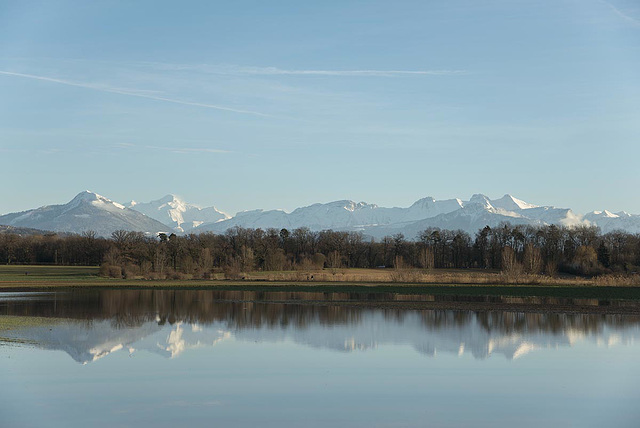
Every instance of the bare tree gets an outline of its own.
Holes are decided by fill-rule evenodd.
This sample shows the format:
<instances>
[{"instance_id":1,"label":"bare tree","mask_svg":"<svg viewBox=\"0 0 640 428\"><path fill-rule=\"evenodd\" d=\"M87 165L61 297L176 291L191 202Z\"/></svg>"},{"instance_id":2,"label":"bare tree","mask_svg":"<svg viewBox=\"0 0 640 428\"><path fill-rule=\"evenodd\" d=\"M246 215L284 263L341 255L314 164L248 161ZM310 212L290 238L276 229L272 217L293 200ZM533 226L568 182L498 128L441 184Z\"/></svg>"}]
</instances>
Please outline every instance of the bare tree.
<instances>
[{"instance_id":1,"label":"bare tree","mask_svg":"<svg viewBox=\"0 0 640 428\"><path fill-rule=\"evenodd\" d=\"M529 243L525 246L523 258L524 271L529 274L533 274L536 275L540 273L542 269L543 262L541 253L539 249L535 247L532 243Z\"/></svg>"}]
</instances>

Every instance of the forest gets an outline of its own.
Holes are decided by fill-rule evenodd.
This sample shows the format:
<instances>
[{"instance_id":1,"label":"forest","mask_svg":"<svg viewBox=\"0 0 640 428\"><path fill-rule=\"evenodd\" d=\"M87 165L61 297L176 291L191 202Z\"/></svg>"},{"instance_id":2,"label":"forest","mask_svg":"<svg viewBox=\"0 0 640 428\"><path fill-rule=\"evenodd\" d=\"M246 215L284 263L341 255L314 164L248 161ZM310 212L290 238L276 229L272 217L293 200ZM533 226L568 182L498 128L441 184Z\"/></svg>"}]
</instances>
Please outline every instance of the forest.
<instances>
[{"instance_id":1,"label":"forest","mask_svg":"<svg viewBox=\"0 0 640 428\"><path fill-rule=\"evenodd\" d=\"M31 264L100 266L103 276L130 278L167 279L211 278L213 274L223 272L226 278L238 279L246 272L265 271L314 270L328 268L458 269L485 269L506 272L553 276L560 274L591 276L606 274L637 274L640 269L640 235L621 232L602 234L594 227L567 228L553 225L537 227L503 224L498 227L485 227L472 236L463 231L425 229L414 239L408 239L400 233L380 240L366 239L361 233L326 230L317 232L304 228L290 230L233 228L222 234L203 233L181 236L174 234L151 237L142 233L120 230L114 232L110 238L103 238L90 231L75 236L50 233L23 235L8 233L0 234L0 260L7 264Z\"/></svg>"}]
</instances>

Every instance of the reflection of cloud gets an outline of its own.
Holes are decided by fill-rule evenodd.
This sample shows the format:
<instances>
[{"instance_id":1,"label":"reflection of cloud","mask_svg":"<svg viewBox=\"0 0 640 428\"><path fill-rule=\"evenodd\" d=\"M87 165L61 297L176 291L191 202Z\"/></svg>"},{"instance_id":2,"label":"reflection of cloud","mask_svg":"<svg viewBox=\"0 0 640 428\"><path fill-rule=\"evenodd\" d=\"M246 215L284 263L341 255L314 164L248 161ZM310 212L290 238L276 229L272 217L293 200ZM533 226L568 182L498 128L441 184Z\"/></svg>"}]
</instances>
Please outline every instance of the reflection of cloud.
<instances>
[{"instance_id":1,"label":"reflection of cloud","mask_svg":"<svg viewBox=\"0 0 640 428\"><path fill-rule=\"evenodd\" d=\"M98 84L91 83L77 82L43 76L28 74L5 71L0 70L0 75L12 76L55 83L64 85L84 88L104 92L137 97L177 104L214 109L244 114L248 114L269 117L269 115L254 111L238 109L211 104L193 102L170 98L157 96L148 94L147 91L142 91L135 89L125 89Z\"/></svg>"}]
</instances>

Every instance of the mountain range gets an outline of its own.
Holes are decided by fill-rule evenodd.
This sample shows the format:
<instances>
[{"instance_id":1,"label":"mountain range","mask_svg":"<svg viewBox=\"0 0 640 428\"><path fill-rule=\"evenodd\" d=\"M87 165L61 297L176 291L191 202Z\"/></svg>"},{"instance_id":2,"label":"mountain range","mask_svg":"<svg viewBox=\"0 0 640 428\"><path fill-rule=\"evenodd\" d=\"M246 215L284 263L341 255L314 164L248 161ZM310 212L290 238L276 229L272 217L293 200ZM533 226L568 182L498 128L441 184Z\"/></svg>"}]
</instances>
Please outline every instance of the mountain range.
<instances>
[{"instance_id":1,"label":"mountain range","mask_svg":"<svg viewBox=\"0 0 640 428\"><path fill-rule=\"evenodd\" d=\"M535 205L507 195L495 200L481 194L474 194L467 202L460 199L436 200L430 197L420 199L407 208L393 207L389 208L367 203L348 200L320 203L298 208L289 213L282 210L261 210L243 211L232 216L214 207L203 208L186 202L174 195L168 195L160 199L144 203L132 202L126 206L89 191L83 191L66 204L44 206L39 208L0 216L0 225L16 228L29 228L59 232L80 233L90 230L101 236L107 236L119 229L144 232L150 235L160 233L193 233L208 232L221 233L233 227L291 229L306 227L315 231L330 229L345 231L356 231L375 238L401 233L413 240L421 231L431 227L454 230L460 229L472 234L486 226L494 227L504 223L540 226L552 224L567 226L598 226L603 233L619 230L631 233L640 233L640 216L624 212L594 211L583 215L574 212L570 209Z\"/></svg>"}]
</instances>

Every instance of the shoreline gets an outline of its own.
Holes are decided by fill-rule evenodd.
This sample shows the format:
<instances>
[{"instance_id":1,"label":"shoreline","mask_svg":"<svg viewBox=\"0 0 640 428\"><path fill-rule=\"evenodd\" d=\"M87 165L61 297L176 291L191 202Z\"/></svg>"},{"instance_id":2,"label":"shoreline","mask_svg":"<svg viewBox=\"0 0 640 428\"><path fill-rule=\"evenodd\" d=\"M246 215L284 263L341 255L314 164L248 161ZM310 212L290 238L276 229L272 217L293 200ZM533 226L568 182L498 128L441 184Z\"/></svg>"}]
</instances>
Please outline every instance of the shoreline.
<instances>
[{"instance_id":1,"label":"shoreline","mask_svg":"<svg viewBox=\"0 0 640 428\"><path fill-rule=\"evenodd\" d=\"M217 302L242 302L260 304L274 304L351 307L391 310L444 310L489 312L494 311L533 313L550 313L640 316L640 287L602 287L590 286L582 287L554 286L461 285L369 284L305 284L255 282L207 281L199 285L186 281L167 284L163 281L135 281L117 280L110 283L83 283L63 281L59 283L46 285L32 284L0 284L0 297L5 293L109 291L152 291L164 292L187 291L236 292L227 296L218 298Z\"/></svg>"},{"instance_id":2,"label":"shoreline","mask_svg":"<svg viewBox=\"0 0 640 428\"><path fill-rule=\"evenodd\" d=\"M449 295L535 297L594 298L624 300L640 300L640 286L558 285L469 284L370 282L253 281L249 280L121 280L106 279L98 280L58 280L52 279L45 281L0 281L0 292L13 292L42 290L89 289L120 289L195 290L278 291L303 292L345 292Z\"/></svg>"},{"instance_id":3,"label":"shoreline","mask_svg":"<svg viewBox=\"0 0 640 428\"><path fill-rule=\"evenodd\" d=\"M410 280L380 281L378 277L367 277L361 275L378 271L346 270L337 272L345 279L357 278L352 280L323 281L318 278L309 280L298 272L287 273L299 278L269 279L253 274L244 279L174 279L108 278L97 276L99 267L17 266L0 266L0 297L5 293L50 292L71 292L120 290L169 292L176 291L204 291L221 292L216 298L221 301L229 299L250 302L345 306L411 310L442 309L462 310L610 314L640 315L640 285L567 282L565 278L557 278L557 283L531 283L477 282L478 279L499 279L498 275L484 272L466 273L465 277L456 276L457 272L445 271L434 274L435 282L414 282ZM356 277L350 277L344 274L362 274Z\"/></svg>"}]
</instances>

